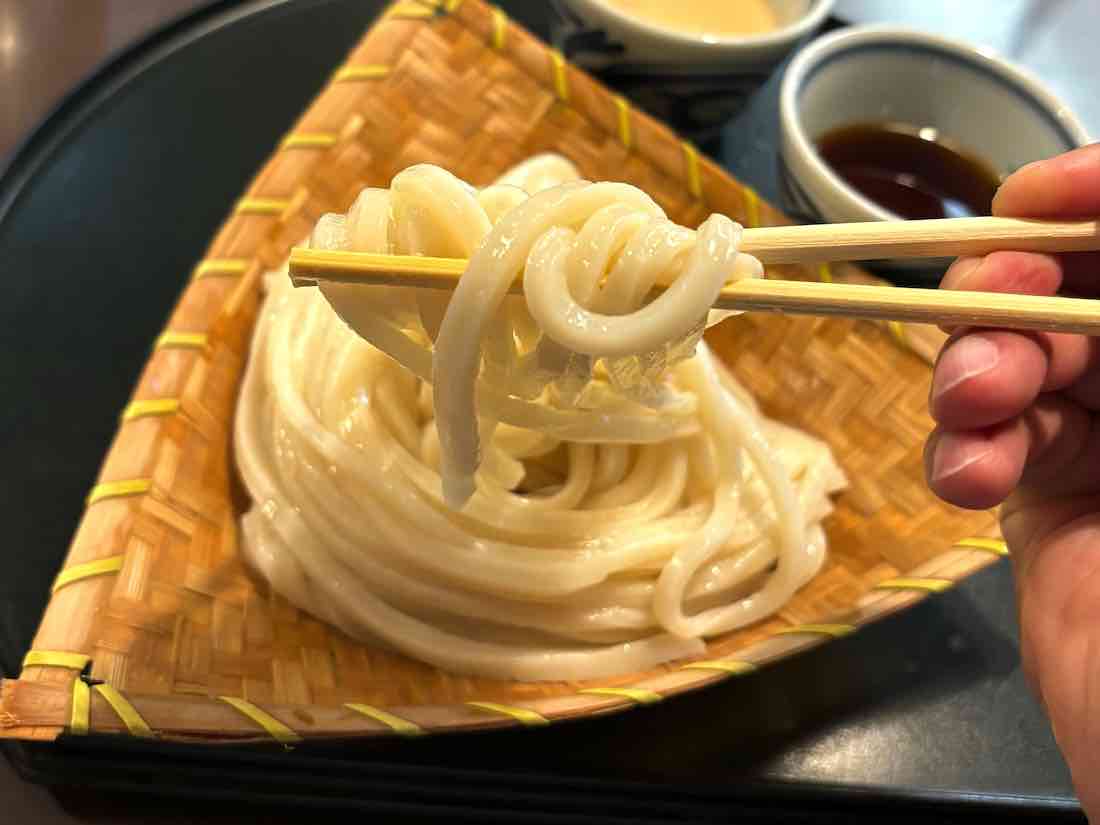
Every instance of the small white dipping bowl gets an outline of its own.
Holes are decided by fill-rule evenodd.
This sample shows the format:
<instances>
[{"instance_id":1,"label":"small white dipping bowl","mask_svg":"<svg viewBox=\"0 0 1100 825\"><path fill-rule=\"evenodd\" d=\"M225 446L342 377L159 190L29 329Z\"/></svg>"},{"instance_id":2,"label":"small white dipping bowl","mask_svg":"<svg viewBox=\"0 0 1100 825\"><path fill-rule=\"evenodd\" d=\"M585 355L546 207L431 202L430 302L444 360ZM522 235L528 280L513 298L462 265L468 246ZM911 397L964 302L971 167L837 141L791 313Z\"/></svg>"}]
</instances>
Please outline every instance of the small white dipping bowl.
<instances>
[{"instance_id":1,"label":"small white dipping bowl","mask_svg":"<svg viewBox=\"0 0 1100 825\"><path fill-rule=\"evenodd\" d=\"M816 150L815 141L833 128L860 123L890 121L937 129L941 135L983 159L1002 177L1031 161L1052 156L1089 142L1088 134L1077 116L1035 77L984 48L930 34L891 26L863 26L843 29L812 42L796 55L784 74L780 95L781 160L784 185L798 210L829 222L891 220L899 217L862 195L834 172ZM941 270L947 260L884 262L888 268L913 273Z\"/></svg>"},{"instance_id":2,"label":"small white dipping bowl","mask_svg":"<svg viewBox=\"0 0 1100 825\"><path fill-rule=\"evenodd\" d=\"M586 25L605 31L609 41L623 45L623 52L613 60L640 68L659 67L660 72L685 74L742 71L765 72L779 63L801 39L816 30L829 14L835 0L768 0L781 24L780 28L760 34L739 36L701 36L664 27L599 0L562 0Z\"/></svg>"}]
</instances>

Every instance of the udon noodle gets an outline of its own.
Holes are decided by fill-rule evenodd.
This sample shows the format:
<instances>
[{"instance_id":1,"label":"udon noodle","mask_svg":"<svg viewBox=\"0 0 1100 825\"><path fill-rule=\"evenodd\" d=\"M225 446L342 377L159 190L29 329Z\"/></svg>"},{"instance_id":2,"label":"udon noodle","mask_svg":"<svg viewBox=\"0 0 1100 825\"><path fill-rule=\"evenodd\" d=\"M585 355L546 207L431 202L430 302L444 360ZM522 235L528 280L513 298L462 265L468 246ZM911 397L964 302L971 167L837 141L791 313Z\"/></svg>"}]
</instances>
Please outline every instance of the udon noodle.
<instances>
[{"instance_id":1,"label":"udon noodle","mask_svg":"<svg viewBox=\"0 0 1100 825\"><path fill-rule=\"evenodd\" d=\"M844 479L826 444L764 416L700 338L705 327L723 317L709 308L728 278L760 276L760 263L737 251L742 227L722 216L711 216L695 231L674 225L648 195L627 184L583 182L565 159L543 155L520 166L493 185L477 191L437 166L414 166L396 175L389 189L364 189L347 215L324 215L309 240L311 247L470 258L454 293L428 289L334 285L294 290L284 272L271 276L243 385L235 432L236 459L254 506L242 517L243 552L276 593L347 632L453 672L522 680L581 679L635 671L704 652L704 640L774 614L821 567L826 547L821 522ZM507 293L522 270L524 295ZM657 282L671 284L651 300Z\"/></svg>"}]
</instances>

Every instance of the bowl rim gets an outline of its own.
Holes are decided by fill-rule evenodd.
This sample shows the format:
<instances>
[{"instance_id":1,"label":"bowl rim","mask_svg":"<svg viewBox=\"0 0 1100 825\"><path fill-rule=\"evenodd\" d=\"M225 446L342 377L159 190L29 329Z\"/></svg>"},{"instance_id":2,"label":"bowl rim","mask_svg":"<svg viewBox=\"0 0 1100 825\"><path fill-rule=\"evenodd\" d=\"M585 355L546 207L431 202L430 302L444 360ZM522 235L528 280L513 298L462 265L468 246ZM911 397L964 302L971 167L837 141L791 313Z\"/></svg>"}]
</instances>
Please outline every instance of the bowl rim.
<instances>
[{"instance_id":1,"label":"bowl rim","mask_svg":"<svg viewBox=\"0 0 1100 825\"><path fill-rule=\"evenodd\" d=\"M803 127L798 102L799 94L816 67L832 56L852 49L869 46L918 46L952 56L986 71L1015 87L1029 97L1065 130L1067 136L1080 147L1089 143L1091 139L1086 128L1070 107L1030 70L1011 62L989 47L916 29L888 24L872 24L847 27L820 37L797 52L784 73L781 84L779 105L781 131L793 144L794 150L810 167L813 174L825 180L830 187L843 198L851 211L872 215L876 220L893 220L899 217L862 194L839 176L819 153Z\"/></svg>"},{"instance_id":2,"label":"bowl rim","mask_svg":"<svg viewBox=\"0 0 1100 825\"><path fill-rule=\"evenodd\" d=\"M648 36L667 40L684 47L700 48L717 51L725 48L751 46L776 46L799 39L821 25L834 6L836 0L809 0L810 5L807 11L786 26L759 35L723 36L710 36L706 39L657 25L623 11L604 0L568 0L569 4L585 5L596 8L619 23L639 30Z\"/></svg>"}]
</instances>

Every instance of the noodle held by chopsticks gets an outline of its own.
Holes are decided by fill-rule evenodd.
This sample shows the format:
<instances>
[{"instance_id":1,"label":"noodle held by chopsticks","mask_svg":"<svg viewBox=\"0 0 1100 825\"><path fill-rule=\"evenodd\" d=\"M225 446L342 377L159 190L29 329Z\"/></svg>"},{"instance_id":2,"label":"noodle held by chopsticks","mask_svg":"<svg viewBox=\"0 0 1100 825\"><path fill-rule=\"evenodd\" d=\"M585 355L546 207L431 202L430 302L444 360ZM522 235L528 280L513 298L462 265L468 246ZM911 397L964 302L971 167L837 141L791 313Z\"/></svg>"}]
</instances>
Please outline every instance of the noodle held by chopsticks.
<instances>
[{"instance_id":1,"label":"noodle held by chopsticks","mask_svg":"<svg viewBox=\"0 0 1100 825\"><path fill-rule=\"evenodd\" d=\"M695 232L672 224L649 196L626 184L582 182L565 159L543 155L479 192L438 167L415 166L396 176L389 190L366 189L346 216L325 215L309 240L313 247L470 258L470 263L453 295L427 289L334 285L294 290L283 272L274 277L256 331L236 423L235 456L254 505L242 519L244 553L277 593L358 638L371 639L451 671L528 680L590 678L634 671L703 652L703 639L764 618L779 609L820 567L826 549L821 521L844 478L824 443L763 417L701 340L714 296L728 278L760 276L759 262L737 251L740 226L714 215ZM672 273L676 278L660 298L647 303L651 285ZM505 294L522 269L526 295Z\"/></svg>"}]
</instances>

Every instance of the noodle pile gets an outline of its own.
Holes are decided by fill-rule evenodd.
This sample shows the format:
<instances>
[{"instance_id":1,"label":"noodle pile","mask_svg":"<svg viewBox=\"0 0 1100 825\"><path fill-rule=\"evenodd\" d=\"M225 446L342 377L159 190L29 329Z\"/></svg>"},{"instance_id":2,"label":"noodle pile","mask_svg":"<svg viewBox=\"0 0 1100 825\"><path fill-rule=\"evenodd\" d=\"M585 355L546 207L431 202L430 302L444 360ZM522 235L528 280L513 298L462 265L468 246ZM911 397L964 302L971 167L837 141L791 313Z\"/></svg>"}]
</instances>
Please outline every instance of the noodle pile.
<instances>
[{"instance_id":1,"label":"noodle pile","mask_svg":"<svg viewBox=\"0 0 1100 825\"><path fill-rule=\"evenodd\" d=\"M347 214L322 217L309 242L312 247L470 258L456 291L338 285L294 290L284 272L272 276L243 384L235 435L236 459L254 506L242 517L243 553L277 593L345 632L454 672L524 680L585 679L629 672L704 652L703 640L774 614L820 568L826 548L821 522L844 478L825 444L761 415L750 397L709 353L702 331L725 315L709 308L729 277L759 277L759 261L737 252L742 227L716 214L694 231L672 224L649 196L627 184L583 182L565 159L540 155L481 191L434 166L413 166L395 177L389 190L366 189ZM522 270L524 295L506 292ZM672 285L652 301L648 296L657 281Z\"/></svg>"}]
</instances>

